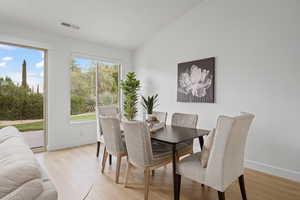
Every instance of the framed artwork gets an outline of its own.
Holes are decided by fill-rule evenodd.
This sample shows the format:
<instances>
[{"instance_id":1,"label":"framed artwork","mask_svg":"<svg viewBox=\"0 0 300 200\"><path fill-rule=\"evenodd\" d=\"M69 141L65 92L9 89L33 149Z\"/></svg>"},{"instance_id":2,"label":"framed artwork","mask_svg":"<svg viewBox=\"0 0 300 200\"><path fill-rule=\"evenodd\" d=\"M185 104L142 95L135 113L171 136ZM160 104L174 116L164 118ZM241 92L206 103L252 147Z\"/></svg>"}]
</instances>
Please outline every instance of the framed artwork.
<instances>
[{"instance_id":1,"label":"framed artwork","mask_svg":"<svg viewBox=\"0 0 300 200\"><path fill-rule=\"evenodd\" d=\"M214 96L215 88L215 57L210 57L212 58L207 58L199 60L181 63L178 64L177 90L177 102L183 102L204 103L215 103L215 94Z\"/></svg>"}]
</instances>

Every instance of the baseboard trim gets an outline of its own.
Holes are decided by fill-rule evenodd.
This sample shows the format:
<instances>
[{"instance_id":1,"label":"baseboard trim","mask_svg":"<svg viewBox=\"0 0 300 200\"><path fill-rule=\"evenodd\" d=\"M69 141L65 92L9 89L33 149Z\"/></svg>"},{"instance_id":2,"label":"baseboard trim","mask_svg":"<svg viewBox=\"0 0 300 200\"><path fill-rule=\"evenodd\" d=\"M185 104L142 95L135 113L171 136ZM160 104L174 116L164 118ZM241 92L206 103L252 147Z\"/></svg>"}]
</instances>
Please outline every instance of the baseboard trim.
<instances>
[{"instance_id":1,"label":"baseboard trim","mask_svg":"<svg viewBox=\"0 0 300 200\"><path fill-rule=\"evenodd\" d=\"M245 166L248 168L263 172L268 174L284 178L295 181L300 182L300 173L299 171L295 171L282 168L273 166L255 161L247 160L245 162Z\"/></svg>"},{"instance_id":2,"label":"baseboard trim","mask_svg":"<svg viewBox=\"0 0 300 200\"><path fill-rule=\"evenodd\" d=\"M47 147L47 151L53 151L65 149L76 147L82 146L85 145L94 144L96 143L95 140L90 140L92 141L87 141L83 143L79 143L67 144L63 145L49 146Z\"/></svg>"}]
</instances>

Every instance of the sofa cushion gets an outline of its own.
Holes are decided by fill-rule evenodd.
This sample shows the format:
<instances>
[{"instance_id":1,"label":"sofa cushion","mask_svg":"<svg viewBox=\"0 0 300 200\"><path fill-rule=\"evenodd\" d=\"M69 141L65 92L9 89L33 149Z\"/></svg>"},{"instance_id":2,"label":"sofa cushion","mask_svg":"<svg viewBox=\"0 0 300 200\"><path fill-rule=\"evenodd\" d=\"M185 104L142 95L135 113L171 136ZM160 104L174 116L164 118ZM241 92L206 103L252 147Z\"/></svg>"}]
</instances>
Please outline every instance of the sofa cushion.
<instances>
[{"instance_id":1,"label":"sofa cushion","mask_svg":"<svg viewBox=\"0 0 300 200\"><path fill-rule=\"evenodd\" d=\"M3 198L0 200L31 200L35 199L40 196L43 191L43 184L42 180L38 179L36 179L25 183L15 190L7 195Z\"/></svg>"},{"instance_id":2,"label":"sofa cushion","mask_svg":"<svg viewBox=\"0 0 300 200\"><path fill-rule=\"evenodd\" d=\"M24 142L22 137L11 137L0 143L0 199L18 188L23 184L34 179L40 179L41 175L38 164L32 152L28 146Z\"/></svg>"}]
</instances>

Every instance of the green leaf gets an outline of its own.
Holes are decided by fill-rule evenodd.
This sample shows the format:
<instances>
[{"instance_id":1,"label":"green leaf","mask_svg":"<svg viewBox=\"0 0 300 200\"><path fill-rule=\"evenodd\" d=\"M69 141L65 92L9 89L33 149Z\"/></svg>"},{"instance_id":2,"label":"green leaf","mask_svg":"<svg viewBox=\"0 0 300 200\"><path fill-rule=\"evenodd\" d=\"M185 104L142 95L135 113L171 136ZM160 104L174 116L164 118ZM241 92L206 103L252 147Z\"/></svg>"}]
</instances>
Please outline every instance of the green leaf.
<instances>
[{"instance_id":1,"label":"green leaf","mask_svg":"<svg viewBox=\"0 0 300 200\"><path fill-rule=\"evenodd\" d=\"M157 108L158 102L158 94L151 96L149 96L146 98L142 96L142 101L143 99L142 104L143 108L147 111L148 114L152 114L153 112L153 110L156 106Z\"/></svg>"},{"instance_id":2,"label":"green leaf","mask_svg":"<svg viewBox=\"0 0 300 200\"><path fill-rule=\"evenodd\" d=\"M137 106L138 100L138 96L137 92L140 88L140 81L136 79L136 74L133 72L128 72L125 80L121 81L121 88L123 89L124 97L124 102L123 106L124 110L124 114L125 118L129 120L133 120L135 118L137 111L136 104Z\"/></svg>"}]
</instances>

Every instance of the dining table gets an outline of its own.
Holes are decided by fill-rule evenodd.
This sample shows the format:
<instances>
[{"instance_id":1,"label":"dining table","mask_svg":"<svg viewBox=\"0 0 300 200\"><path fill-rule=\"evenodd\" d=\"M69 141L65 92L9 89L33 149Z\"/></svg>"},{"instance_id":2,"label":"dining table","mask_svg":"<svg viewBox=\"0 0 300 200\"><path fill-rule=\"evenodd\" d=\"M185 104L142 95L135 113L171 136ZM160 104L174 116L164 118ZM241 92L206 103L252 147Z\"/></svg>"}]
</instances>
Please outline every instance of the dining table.
<instances>
[{"instance_id":1,"label":"dining table","mask_svg":"<svg viewBox=\"0 0 300 200\"><path fill-rule=\"evenodd\" d=\"M176 147L179 144L185 142L192 141L197 138L199 139L200 147L202 150L204 142L203 136L208 135L210 130L183 127L166 125L165 126L152 132L151 135L152 140L154 140L171 145L172 147L172 156L173 178L173 197L175 200L178 199L178 192L176 192L180 189L178 188L177 187L176 181L178 181L176 177L176 166L177 162L176 155L177 154Z\"/></svg>"}]
</instances>

